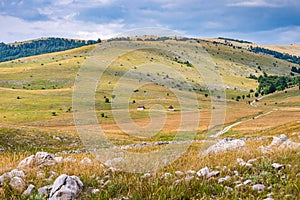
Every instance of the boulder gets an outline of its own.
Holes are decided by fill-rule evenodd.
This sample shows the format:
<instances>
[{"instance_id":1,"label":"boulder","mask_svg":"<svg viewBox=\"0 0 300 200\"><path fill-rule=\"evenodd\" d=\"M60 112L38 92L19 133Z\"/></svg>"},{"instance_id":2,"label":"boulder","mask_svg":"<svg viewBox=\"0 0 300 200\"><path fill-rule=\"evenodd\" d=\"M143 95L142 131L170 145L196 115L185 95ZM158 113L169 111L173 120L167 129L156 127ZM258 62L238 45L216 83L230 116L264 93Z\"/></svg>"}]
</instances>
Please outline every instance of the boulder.
<instances>
[{"instance_id":1,"label":"boulder","mask_svg":"<svg viewBox=\"0 0 300 200\"><path fill-rule=\"evenodd\" d=\"M275 149L299 149L300 147L300 143L294 142L289 139L286 135L283 134L278 137L274 136L273 139L273 140L270 145L266 146L268 147L262 146L260 147L262 152L265 153L269 152L270 151L274 148Z\"/></svg>"},{"instance_id":2,"label":"boulder","mask_svg":"<svg viewBox=\"0 0 300 200\"><path fill-rule=\"evenodd\" d=\"M57 178L53 184L49 197L49 200L57 200L70 199L74 199L78 197L81 192L83 188L83 184L79 178L75 176L69 176L65 174L62 174Z\"/></svg>"},{"instance_id":3,"label":"boulder","mask_svg":"<svg viewBox=\"0 0 300 200\"><path fill-rule=\"evenodd\" d=\"M224 138L226 139L221 140L217 143L211 146L202 153L202 155L206 155L212 153L218 153L228 151L232 151L240 149L244 147L245 146L245 142L243 140L237 139L230 139Z\"/></svg>"},{"instance_id":4,"label":"boulder","mask_svg":"<svg viewBox=\"0 0 300 200\"><path fill-rule=\"evenodd\" d=\"M35 186L31 184L30 184L24 192L23 191L22 197L24 198L30 196L35 188Z\"/></svg>"},{"instance_id":5,"label":"boulder","mask_svg":"<svg viewBox=\"0 0 300 200\"><path fill-rule=\"evenodd\" d=\"M17 168L20 169L27 169L33 167L38 167L51 166L56 164L56 160L54 159L54 155L50 154L46 152L38 152L34 155L32 155L24 159L19 163Z\"/></svg>"},{"instance_id":6,"label":"boulder","mask_svg":"<svg viewBox=\"0 0 300 200\"><path fill-rule=\"evenodd\" d=\"M48 195L50 192L52 188L52 185L49 185L42 187L38 189L38 194L41 196L48 196Z\"/></svg>"},{"instance_id":7,"label":"boulder","mask_svg":"<svg viewBox=\"0 0 300 200\"><path fill-rule=\"evenodd\" d=\"M263 191L265 188L266 187L262 184L257 184L252 186L252 190L257 191Z\"/></svg>"},{"instance_id":8,"label":"boulder","mask_svg":"<svg viewBox=\"0 0 300 200\"><path fill-rule=\"evenodd\" d=\"M14 177L10 180L9 184L12 189L17 191L21 193L26 189L26 184L23 180L22 178L18 177Z\"/></svg>"}]
</instances>

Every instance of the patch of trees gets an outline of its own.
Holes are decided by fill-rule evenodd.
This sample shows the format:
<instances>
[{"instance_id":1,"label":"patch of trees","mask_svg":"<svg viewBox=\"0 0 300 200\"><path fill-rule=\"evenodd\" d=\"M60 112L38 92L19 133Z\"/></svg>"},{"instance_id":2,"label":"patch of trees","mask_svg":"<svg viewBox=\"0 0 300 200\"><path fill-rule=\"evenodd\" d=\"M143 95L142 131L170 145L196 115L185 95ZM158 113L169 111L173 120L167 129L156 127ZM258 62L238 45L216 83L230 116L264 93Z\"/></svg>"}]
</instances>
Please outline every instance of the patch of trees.
<instances>
[{"instance_id":1,"label":"patch of trees","mask_svg":"<svg viewBox=\"0 0 300 200\"><path fill-rule=\"evenodd\" d=\"M218 39L223 39L224 40L236 42L249 44L253 44L253 43L248 41L242 40L232 39L230 38L218 37Z\"/></svg>"},{"instance_id":2,"label":"patch of trees","mask_svg":"<svg viewBox=\"0 0 300 200\"><path fill-rule=\"evenodd\" d=\"M291 72L300 73L300 66L297 70L297 67L293 66L291 69Z\"/></svg>"},{"instance_id":3,"label":"patch of trees","mask_svg":"<svg viewBox=\"0 0 300 200\"><path fill-rule=\"evenodd\" d=\"M300 77L296 77L294 78L287 76L268 76L264 75L259 77L258 80L259 85L257 91L258 92L263 95L272 93L276 91L281 91L289 87L294 86L298 84L300 84Z\"/></svg>"},{"instance_id":4,"label":"patch of trees","mask_svg":"<svg viewBox=\"0 0 300 200\"><path fill-rule=\"evenodd\" d=\"M288 61L294 63L299 64L300 66L300 57L291 55L290 54L286 54L271 50L265 48L257 47L252 47L251 45L250 50L251 51L255 53L262 53L270 55L275 57L276 58Z\"/></svg>"},{"instance_id":5,"label":"patch of trees","mask_svg":"<svg viewBox=\"0 0 300 200\"><path fill-rule=\"evenodd\" d=\"M97 43L97 41L91 40L76 40L72 39L56 38L46 38L48 39L33 40L29 42L24 43L20 43L10 44L0 43L0 62L12 60L19 58L24 57L43 54L67 50L87 45L89 45ZM98 40L99 43L102 40Z\"/></svg>"},{"instance_id":6,"label":"patch of trees","mask_svg":"<svg viewBox=\"0 0 300 200\"><path fill-rule=\"evenodd\" d=\"M174 61L180 64L186 65L188 67L193 67L192 63L188 61L184 61L180 60L180 57L176 57L175 56Z\"/></svg>"}]
</instances>

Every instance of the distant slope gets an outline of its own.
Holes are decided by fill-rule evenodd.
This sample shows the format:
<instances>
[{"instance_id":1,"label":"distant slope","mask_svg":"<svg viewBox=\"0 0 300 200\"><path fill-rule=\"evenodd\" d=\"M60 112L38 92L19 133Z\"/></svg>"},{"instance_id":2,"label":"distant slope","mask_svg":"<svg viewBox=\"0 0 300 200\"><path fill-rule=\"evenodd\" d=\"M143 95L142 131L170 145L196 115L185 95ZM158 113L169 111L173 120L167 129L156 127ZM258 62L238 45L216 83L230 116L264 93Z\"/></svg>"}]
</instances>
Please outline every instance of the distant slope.
<instances>
[{"instance_id":1,"label":"distant slope","mask_svg":"<svg viewBox=\"0 0 300 200\"><path fill-rule=\"evenodd\" d=\"M300 56L300 44L291 44L287 45L265 45L264 47L271 50L276 51L283 53L292 55L296 56Z\"/></svg>"},{"instance_id":2,"label":"distant slope","mask_svg":"<svg viewBox=\"0 0 300 200\"><path fill-rule=\"evenodd\" d=\"M0 43L0 62L12 60L19 58L24 57L43 54L48 53L62 51L87 45L94 44L97 42L93 40L77 40L73 39L57 38L43 38L41 39L33 40L19 43L15 43L11 44Z\"/></svg>"}]
</instances>

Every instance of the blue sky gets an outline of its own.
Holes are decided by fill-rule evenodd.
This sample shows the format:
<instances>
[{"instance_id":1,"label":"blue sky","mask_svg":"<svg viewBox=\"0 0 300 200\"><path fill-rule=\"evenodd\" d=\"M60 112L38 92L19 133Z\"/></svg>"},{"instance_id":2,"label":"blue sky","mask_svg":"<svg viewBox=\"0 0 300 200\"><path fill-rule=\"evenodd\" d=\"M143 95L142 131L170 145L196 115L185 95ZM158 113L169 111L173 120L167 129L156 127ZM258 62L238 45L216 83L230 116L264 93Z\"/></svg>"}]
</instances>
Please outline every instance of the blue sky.
<instances>
[{"instance_id":1,"label":"blue sky","mask_svg":"<svg viewBox=\"0 0 300 200\"><path fill-rule=\"evenodd\" d=\"M178 31L181 35L204 38L221 36L247 40L259 43L268 44L280 43L281 44L300 43L300 0L294 0L183 0L0 0L0 40L6 43L50 36L86 39L109 38L126 31L138 28L153 27L158 27Z\"/></svg>"}]
</instances>

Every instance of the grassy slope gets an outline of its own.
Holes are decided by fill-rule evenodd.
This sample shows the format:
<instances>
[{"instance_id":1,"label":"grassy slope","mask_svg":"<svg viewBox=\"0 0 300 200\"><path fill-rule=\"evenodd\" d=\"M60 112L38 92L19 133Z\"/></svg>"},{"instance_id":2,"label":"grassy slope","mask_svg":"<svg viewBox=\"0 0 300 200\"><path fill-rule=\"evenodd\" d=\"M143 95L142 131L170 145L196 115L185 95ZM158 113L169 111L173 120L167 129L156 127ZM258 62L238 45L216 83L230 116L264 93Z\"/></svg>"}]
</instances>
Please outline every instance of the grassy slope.
<instances>
[{"instance_id":1,"label":"grassy slope","mask_svg":"<svg viewBox=\"0 0 300 200\"><path fill-rule=\"evenodd\" d=\"M7 151L0 153L1 160L0 165L1 173L11 169L23 158L37 151L46 151L55 152L67 149L77 149L82 147L75 130L72 113L69 109L72 105L72 86L78 70L90 51L95 47L91 46L62 52L26 58L0 64L0 94L1 98L0 107L0 147L4 147ZM267 56L254 54L240 49L233 49L223 45L215 45L209 42L201 41L201 45L206 49L218 67L224 82L227 87L226 92L228 101L227 106L226 125L264 113L274 109L278 109L270 115L236 126L223 136L233 137L278 135L284 133L296 140L300 130L299 120L299 90L295 88L291 89L286 93L280 92L270 96L257 103L257 107L252 107L246 103L254 99L252 93L250 98L238 102L232 99L239 95L246 95L250 89L255 89L257 85L256 81L246 78L251 74L259 75L263 73L258 69L258 65L269 74L288 74L290 63ZM267 185L273 182L279 182L280 190L269 190L275 193L274 197L281 198L288 194L299 195L299 187L297 187L297 168L287 169L290 178L285 182L280 182L281 178L274 174L268 181L263 175L259 175L260 170L271 171L270 166L271 162L287 163L295 166L299 164L299 152L290 152L282 154L275 153L264 159L252 170L248 171L236 166L235 159L240 156L246 160L262 155L257 150L258 146L267 142L248 142L249 151L245 152L221 154L215 157L198 158L198 152L202 149L201 144L192 145L186 155L148 181L140 179L139 174L131 175L119 173L113 175L112 184L99 193L98 198L110 198L124 196L137 196L140 189L144 191L139 198L178 198L182 197L209 198L215 195L219 198L227 198L234 199L238 197L245 198L261 198L266 197L267 192L251 194L251 190L247 189L235 190L229 193L225 187L231 186L228 182L220 186L215 179L207 181L202 180L170 187L175 179L160 181L160 173L178 170L198 169L205 166L213 167L227 165L232 171L237 169L243 174L244 179L249 178L258 183L263 182ZM122 133L116 125L111 112L110 104L105 103L104 96L112 100L112 90L124 71L131 70L140 73L141 77L159 80L164 78L167 74L152 71L151 66L162 64L169 66L184 74L190 84L197 88L203 87L203 81L196 74L195 69L184 66L169 59L162 52L143 50L128 53L120 57L111 64L101 79L96 95L96 110L99 122L109 137L116 139L115 143L121 145L144 141L145 138L132 137ZM155 81L132 93L130 101L136 100L136 104L130 103L131 116L137 124L144 125L150 122L148 110L144 112L136 112L136 105L144 105L148 108L156 104L160 104L166 108L171 104L179 108L178 102L175 95L167 88L160 85L155 85ZM99 187L99 183L90 178L94 173L102 178L104 169L92 168L83 168L77 163L72 166L66 164L57 168L51 169L59 173L68 173L78 175L83 179L86 185L85 192L90 187ZM201 123L198 129L197 139L202 139L209 123L211 115L211 109L210 97L203 96L207 91L197 91L197 96L199 100L201 116ZM171 140L177 130L176 124L180 123L180 113L168 113L168 120L165 127L156 135L148 139L149 141L164 140ZM39 187L47 184L43 181L37 181L33 172L30 181ZM170 85L176 89L181 83L174 75ZM0 196L12 195L10 188L0 189ZM139 65L149 66L149 71L139 71ZM98 56L104 59L108 59L109 53ZM221 171L222 176L229 175L230 171ZM58 136L64 139L63 142L52 138ZM79 154L77 160L89 155ZM102 118L100 113L104 113L108 118ZM191 45L187 42L181 45ZM7 161L12 164L6 166ZM54 111L58 116L53 116Z\"/></svg>"}]
</instances>

